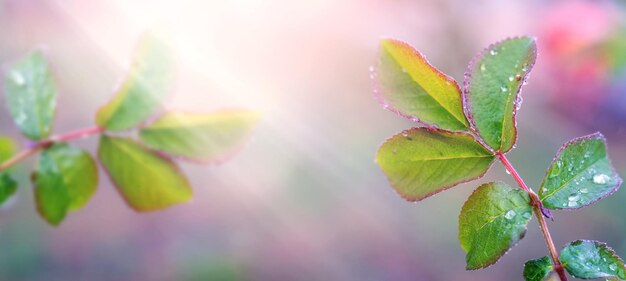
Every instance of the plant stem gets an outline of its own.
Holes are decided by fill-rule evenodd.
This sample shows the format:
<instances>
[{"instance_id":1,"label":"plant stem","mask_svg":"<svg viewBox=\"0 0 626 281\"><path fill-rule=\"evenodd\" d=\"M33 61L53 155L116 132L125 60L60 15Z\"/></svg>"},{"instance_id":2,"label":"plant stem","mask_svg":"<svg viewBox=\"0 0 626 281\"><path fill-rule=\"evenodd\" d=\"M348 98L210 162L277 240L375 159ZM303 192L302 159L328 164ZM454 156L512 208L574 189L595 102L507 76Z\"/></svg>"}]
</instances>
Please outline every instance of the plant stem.
<instances>
[{"instance_id":1,"label":"plant stem","mask_svg":"<svg viewBox=\"0 0 626 281\"><path fill-rule=\"evenodd\" d=\"M560 261L558 252L555 246L550 233L542 211L542 205L537 195L528 187L504 154L497 152L496 154L506 169L511 175L522 189L528 193L531 199L531 204L534 210L535 215L538 219L540 228L542 232L552 259L554 269L559 276L561 281L568 281L567 277L565 273L563 265Z\"/></svg>"},{"instance_id":2,"label":"plant stem","mask_svg":"<svg viewBox=\"0 0 626 281\"><path fill-rule=\"evenodd\" d=\"M97 127L91 127L62 134L53 136L46 140L40 141L28 148L20 152L8 160L0 164L0 172L4 171L9 168L33 155L57 142L69 141L74 139L88 136L102 133L104 129Z\"/></svg>"}]
</instances>

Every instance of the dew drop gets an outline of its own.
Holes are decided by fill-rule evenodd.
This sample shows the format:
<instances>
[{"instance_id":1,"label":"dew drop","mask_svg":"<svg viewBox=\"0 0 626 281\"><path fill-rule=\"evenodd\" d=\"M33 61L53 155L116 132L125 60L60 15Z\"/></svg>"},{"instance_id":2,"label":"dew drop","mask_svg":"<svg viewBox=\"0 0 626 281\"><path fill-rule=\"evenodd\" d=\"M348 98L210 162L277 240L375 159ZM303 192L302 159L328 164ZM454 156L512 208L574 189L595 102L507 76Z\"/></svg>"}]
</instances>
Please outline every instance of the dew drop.
<instances>
[{"instance_id":1,"label":"dew drop","mask_svg":"<svg viewBox=\"0 0 626 281\"><path fill-rule=\"evenodd\" d=\"M498 53L496 50L492 49L491 51L490 49L490 54L493 56L497 55Z\"/></svg>"},{"instance_id":2,"label":"dew drop","mask_svg":"<svg viewBox=\"0 0 626 281\"><path fill-rule=\"evenodd\" d=\"M19 86L23 86L25 83L25 79L21 72L15 71L11 71L10 76L12 80L15 84Z\"/></svg>"},{"instance_id":3,"label":"dew drop","mask_svg":"<svg viewBox=\"0 0 626 281\"><path fill-rule=\"evenodd\" d=\"M575 207L579 205L578 204L576 201L569 201L567 204L567 206L571 207Z\"/></svg>"},{"instance_id":4,"label":"dew drop","mask_svg":"<svg viewBox=\"0 0 626 281\"><path fill-rule=\"evenodd\" d=\"M513 78L515 77L512 76L508 77L509 82L510 81L513 81L515 79Z\"/></svg>"},{"instance_id":5,"label":"dew drop","mask_svg":"<svg viewBox=\"0 0 626 281\"><path fill-rule=\"evenodd\" d=\"M520 81L521 81L522 76L520 74L516 74L515 79L515 80Z\"/></svg>"},{"instance_id":6,"label":"dew drop","mask_svg":"<svg viewBox=\"0 0 626 281\"><path fill-rule=\"evenodd\" d=\"M402 136L407 137L408 137L409 133L407 130L405 130L401 132Z\"/></svg>"},{"instance_id":7,"label":"dew drop","mask_svg":"<svg viewBox=\"0 0 626 281\"><path fill-rule=\"evenodd\" d=\"M505 218L511 220L509 219L513 219L515 217L516 213L514 210L510 210L506 212L504 216Z\"/></svg>"},{"instance_id":8,"label":"dew drop","mask_svg":"<svg viewBox=\"0 0 626 281\"><path fill-rule=\"evenodd\" d=\"M575 202L579 200L580 198L580 196L578 194L574 193L575 194L571 194L568 198L568 201L572 202L571 201Z\"/></svg>"},{"instance_id":9,"label":"dew drop","mask_svg":"<svg viewBox=\"0 0 626 281\"><path fill-rule=\"evenodd\" d=\"M483 72L487 70L486 69L485 64L481 64L480 66L480 70Z\"/></svg>"},{"instance_id":10,"label":"dew drop","mask_svg":"<svg viewBox=\"0 0 626 281\"><path fill-rule=\"evenodd\" d=\"M608 175L604 174L598 174L593 176L593 182L596 184L607 184L610 179L610 177Z\"/></svg>"},{"instance_id":11,"label":"dew drop","mask_svg":"<svg viewBox=\"0 0 626 281\"><path fill-rule=\"evenodd\" d=\"M507 87L503 85L502 87L501 85L501 91L504 92L508 92L508 88Z\"/></svg>"},{"instance_id":12,"label":"dew drop","mask_svg":"<svg viewBox=\"0 0 626 281\"><path fill-rule=\"evenodd\" d=\"M507 169L505 169L505 172L509 175L511 175L511 172Z\"/></svg>"},{"instance_id":13,"label":"dew drop","mask_svg":"<svg viewBox=\"0 0 626 281\"><path fill-rule=\"evenodd\" d=\"M531 212L526 212L521 215L526 219L529 219L531 216Z\"/></svg>"},{"instance_id":14,"label":"dew drop","mask_svg":"<svg viewBox=\"0 0 626 281\"><path fill-rule=\"evenodd\" d=\"M583 188L578 191L583 194L584 194L588 193L588 189L587 188Z\"/></svg>"},{"instance_id":15,"label":"dew drop","mask_svg":"<svg viewBox=\"0 0 626 281\"><path fill-rule=\"evenodd\" d=\"M615 271L617 269L617 265L614 263L613 263L609 265L609 269L612 271Z\"/></svg>"}]
</instances>

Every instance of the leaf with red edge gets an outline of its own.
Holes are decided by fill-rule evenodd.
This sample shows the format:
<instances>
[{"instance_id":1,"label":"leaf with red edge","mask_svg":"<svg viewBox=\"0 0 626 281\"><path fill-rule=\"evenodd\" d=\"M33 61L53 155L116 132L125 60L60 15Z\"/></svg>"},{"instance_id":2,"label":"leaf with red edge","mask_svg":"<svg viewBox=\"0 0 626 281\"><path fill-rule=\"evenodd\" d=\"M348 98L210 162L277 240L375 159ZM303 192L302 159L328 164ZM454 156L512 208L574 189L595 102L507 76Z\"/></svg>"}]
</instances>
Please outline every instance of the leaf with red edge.
<instances>
[{"instance_id":1,"label":"leaf with red edge","mask_svg":"<svg viewBox=\"0 0 626 281\"><path fill-rule=\"evenodd\" d=\"M534 38L528 37L517 37L498 42L490 46L482 52L471 62L465 75L463 96L466 113L472 126L479 134L485 143L496 151L504 153L510 150L514 145L517 139L517 132L515 119L521 88L524 84L536 60L536 43Z\"/></svg>"},{"instance_id":2,"label":"leaf with red edge","mask_svg":"<svg viewBox=\"0 0 626 281\"><path fill-rule=\"evenodd\" d=\"M424 128L412 128L390 138L380 147L376 159L377 163L387 176L392 185L402 197L410 201L418 201L463 182L469 181L480 177L487 171L495 159L494 155L475 140L471 135L461 132L451 132L438 129Z\"/></svg>"},{"instance_id":3,"label":"leaf with red edge","mask_svg":"<svg viewBox=\"0 0 626 281\"><path fill-rule=\"evenodd\" d=\"M378 64L374 76L376 83L376 97L388 109L415 121L420 121L428 125L450 130L466 130L469 125L463 111L461 103L461 91L456 81L430 65L424 56L408 44L401 41L390 39L381 40Z\"/></svg>"}]
</instances>

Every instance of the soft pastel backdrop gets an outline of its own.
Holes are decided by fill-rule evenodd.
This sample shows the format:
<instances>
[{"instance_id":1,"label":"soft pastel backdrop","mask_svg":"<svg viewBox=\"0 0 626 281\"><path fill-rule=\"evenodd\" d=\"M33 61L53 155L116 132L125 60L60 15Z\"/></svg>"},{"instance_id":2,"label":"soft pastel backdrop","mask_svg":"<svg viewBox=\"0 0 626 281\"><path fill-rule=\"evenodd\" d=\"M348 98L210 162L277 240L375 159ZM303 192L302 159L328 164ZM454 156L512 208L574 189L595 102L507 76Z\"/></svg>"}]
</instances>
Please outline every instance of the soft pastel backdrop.
<instances>
[{"instance_id":1,"label":"soft pastel backdrop","mask_svg":"<svg viewBox=\"0 0 626 281\"><path fill-rule=\"evenodd\" d=\"M373 99L368 67L375 63L379 37L394 37L409 42L424 53L439 69L461 80L468 60L489 43L513 35L535 35L539 41L539 60L524 92L524 104L518 116L519 146L509 156L527 182L536 189L555 151L566 140L599 130L608 137L610 157L624 178L626 172L626 4L622 1L315 0L311 1L265 0L198 1L132 0L0 0L0 61L4 67L36 46L45 46L61 91L55 133L94 125L94 111L108 100L125 69L135 40L144 29L155 24L167 26L176 38L180 69L176 90L166 108L199 111L238 107L262 110L264 117L251 143L229 162L219 166L183 165L194 187L194 199L189 203L151 214L137 214L125 205L105 176L91 202L56 229L47 225L35 213L28 173L32 159L22 164L18 197L0 209L0 280L485 280L521 280L523 261L548 254L535 221L531 222L526 238L497 264L485 270L465 272L463 252L457 241L457 217L464 200L479 183L494 179L514 183L498 164L480 181L462 185L415 205L404 201L394 193L373 160L378 145L393 134L414 124L385 110ZM616 195L577 212L557 212L550 226L557 246L579 238L603 240L614 246L619 254L626 257L626 190L620 190ZM0 102L0 133L18 137L2 98ZM76 140L76 144L94 151L98 138Z\"/></svg>"}]
</instances>

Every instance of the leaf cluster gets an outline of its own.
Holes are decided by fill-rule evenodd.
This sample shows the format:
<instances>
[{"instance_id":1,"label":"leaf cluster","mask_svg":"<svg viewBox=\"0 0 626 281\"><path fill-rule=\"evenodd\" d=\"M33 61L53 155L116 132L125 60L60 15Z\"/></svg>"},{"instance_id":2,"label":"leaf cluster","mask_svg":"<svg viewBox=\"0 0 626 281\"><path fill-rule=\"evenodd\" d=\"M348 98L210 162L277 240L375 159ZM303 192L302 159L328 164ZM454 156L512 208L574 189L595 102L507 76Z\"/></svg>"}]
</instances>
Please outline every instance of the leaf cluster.
<instances>
[{"instance_id":1,"label":"leaf cluster","mask_svg":"<svg viewBox=\"0 0 626 281\"><path fill-rule=\"evenodd\" d=\"M144 34L135 48L131 66L111 100L97 111L95 121L96 127L65 134L51 136L56 109L58 92L51 68L42 50L35 50L12 65L4 77L4 91L11 117L23 135L35 144L18 155L13 141L8 138L0 138L0 162L8 161L13 156L16 162L35 152L40 152L32 177L37 210L49 224L58 225L69 213L84 207L95 192L99 181L99 169L96 159L88 152L69 143L72 139L94 134L100 134L97 158L122 197L132 209L140 212L158 210L187 201L193 196L189 181L173 159L180 159L203 163L219 163L229 158L246 142L259 119L258 113L245 110L225 110L209 113L196 113L161 110L172 89L176 71L174 54L163 33L151 31ZM11 170L0 171L0 203L4 202L17 191L17 182L10 176Z\"/></svg>"},{"instance_id":2,"label":"leaf cluster","mask_svg":"<svg viewBox=\"0 0 626 281\"><path fill-rule=\"evenodd\" d=\"M535 63L537 51L535 39L530 37L517 37L504 40L491 45L477 55L468 66L462 87L452 78L433 67L421 53L406 43L392 39L381 40L378 64L371 69L375 85L375 97L389 110L422 125L397 133L381 145L375 160L400 196L410 201L418 201L456 185L482 177L498 158L515 177L519 177L506 158L506 153L515 148L517 139L516 116L522 102L521 92ZM524 237L529 222L534 214L539 218L552 215L549 210L574 209L582 208L610 195L618 189L622 181L608 159L605 139L599 132L569 141L563 145L548 168L537 195L522 182L521 178L515 178L521 188L515 188L501 182L486 183L478 187L464 204L459 217L459 242L466 253L467 269L473 270L487 267L495 263ZM563 266L571 275L580 278L610 277L625 280L624 264L610 248L600 242L576 241L566 246L557 261L547 257L527 262L524 273L526 280L543 280L554 270L553 265Z\"/></svg>"}]
</instances>

